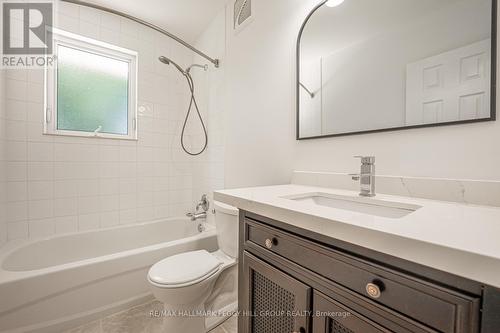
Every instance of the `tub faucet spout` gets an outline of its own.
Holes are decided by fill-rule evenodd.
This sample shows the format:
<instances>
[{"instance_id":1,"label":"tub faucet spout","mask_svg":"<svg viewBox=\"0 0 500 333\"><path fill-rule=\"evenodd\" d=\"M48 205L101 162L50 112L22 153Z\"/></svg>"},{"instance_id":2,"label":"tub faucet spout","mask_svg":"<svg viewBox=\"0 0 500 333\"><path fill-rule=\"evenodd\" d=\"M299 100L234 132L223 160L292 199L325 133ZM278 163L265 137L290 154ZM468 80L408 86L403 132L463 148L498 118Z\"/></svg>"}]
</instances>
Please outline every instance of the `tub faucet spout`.
<instances>
[{"instance_id":1,"label":"tub faucet spout","mask_svg":"<svg viewBox=\"0 0 500 333\"><path fill-rule=\"evenodd\" d=\"M202 212L200 213L187 213L186 216L191 218L191 221L195 221L199 219L206 219L207 215L207 213L206 212Z\"/></svg>"}]
</instances>

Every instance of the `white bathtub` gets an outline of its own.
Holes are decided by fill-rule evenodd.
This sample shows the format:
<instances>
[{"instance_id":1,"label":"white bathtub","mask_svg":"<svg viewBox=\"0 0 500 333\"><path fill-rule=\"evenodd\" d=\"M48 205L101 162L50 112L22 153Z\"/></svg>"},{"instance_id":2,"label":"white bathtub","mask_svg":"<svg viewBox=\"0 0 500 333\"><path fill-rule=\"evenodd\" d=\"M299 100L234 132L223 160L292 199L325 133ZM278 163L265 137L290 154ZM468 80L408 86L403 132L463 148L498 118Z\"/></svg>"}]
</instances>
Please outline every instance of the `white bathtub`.
<instances>
[{"instance_id":1,"label":"white bathtub","mask_svg":"<svg viewBox=\"0 0 500 333\"><path fill-rule=\"evenodd\" d=\"M146 278L147 271L151 265L163 258L181 252L199 249L217 250L215 228L205 223L205 231L199 232L197 223L184 218L166 220L54 237L36 241L28 241L2 248L0 255L0 332L56 332L87 322L106 314L115 312L151 299Z\"/></svg>"}]
</instances>

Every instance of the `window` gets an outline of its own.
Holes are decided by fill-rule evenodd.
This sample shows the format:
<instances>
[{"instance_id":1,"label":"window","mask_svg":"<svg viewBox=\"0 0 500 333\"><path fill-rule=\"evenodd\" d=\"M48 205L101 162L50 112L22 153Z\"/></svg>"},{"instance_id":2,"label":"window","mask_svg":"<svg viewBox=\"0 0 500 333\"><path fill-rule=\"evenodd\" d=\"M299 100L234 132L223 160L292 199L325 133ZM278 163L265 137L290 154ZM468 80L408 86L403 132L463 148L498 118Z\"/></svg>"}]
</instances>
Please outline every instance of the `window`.
<instances>
[{"instance_id":1,"label":"window","mask_svg":"<svg viewBox=\"0 0 500 333\"><path fill-rule=\"evenodd\" d=\"M132 51L94 40L58 30L54 34L54 51L57 60L54 66L46 69L46 98L45 133L49 134L127 139L137 139L136 127L137 61L137 53Z\"/></svg>"}]
</instances>

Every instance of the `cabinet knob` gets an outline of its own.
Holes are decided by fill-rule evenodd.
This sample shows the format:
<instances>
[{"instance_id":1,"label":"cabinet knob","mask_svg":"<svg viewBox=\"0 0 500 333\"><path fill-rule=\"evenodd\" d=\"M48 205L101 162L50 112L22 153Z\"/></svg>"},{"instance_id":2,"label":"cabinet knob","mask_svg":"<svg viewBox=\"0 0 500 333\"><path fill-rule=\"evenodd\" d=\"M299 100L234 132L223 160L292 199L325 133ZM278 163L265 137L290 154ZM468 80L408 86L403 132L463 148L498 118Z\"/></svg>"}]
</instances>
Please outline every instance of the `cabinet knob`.
<instances>
[{"instance_id":1,"label":"cabinet knob","mask_svg":"<svg viewBox=\"0 0 500 333\"><path fill-rule=\"evenodd\" d=\"M381 294L384 289L384 284L380 281L376 280L371 283L368 283L366 286L366 291L371 298L378 299L381 295Z\"/></svg>"},{"instance_id":2,"label":"cabinet knob","mask_svg":"<svg viewBox=\"0 0 500 333\"><path fill-rule=\"evenodd\" d=\"M270 249L274 246L277 245L277 239L275 238L269 239L269 238L265 240L265 244L266 248Z\"/></svg>"}]
</instances>

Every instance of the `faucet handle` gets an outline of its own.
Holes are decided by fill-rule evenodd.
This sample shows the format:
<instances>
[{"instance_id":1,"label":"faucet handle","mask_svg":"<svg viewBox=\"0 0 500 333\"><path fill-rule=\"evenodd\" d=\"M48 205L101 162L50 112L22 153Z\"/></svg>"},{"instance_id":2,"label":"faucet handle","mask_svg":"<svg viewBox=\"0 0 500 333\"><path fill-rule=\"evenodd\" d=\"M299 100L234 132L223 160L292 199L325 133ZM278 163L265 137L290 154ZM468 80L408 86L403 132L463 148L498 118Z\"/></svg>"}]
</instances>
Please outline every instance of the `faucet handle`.
<instances>
[{"instance_id":1,"label":"faucet handle","mask_svg":"<svg viewBox=\"0 0 500 333\"><path fill-rule=\"evenodd\" d=\"M196 207L196 212L198 212L201 207L205 213L206 212L207 212L210 206L210 203L206 194L203 194L200 201L199 202Z\"/></svg>"},{"instance_id":2,"label":"faucet handle","mask_svg":"<svg viewBox=\"0 0 500 333\"><path fill-rule=\"evenodd\" d=\"M374 164L375 162L375 156L354 156L354 158L360 158L362 164Z\"/></svg>"}]
</instances>

